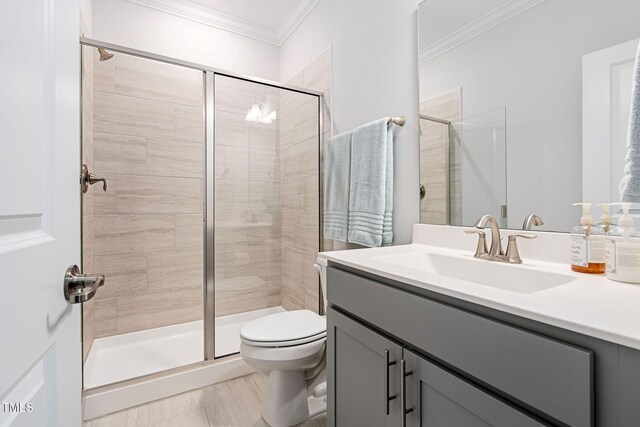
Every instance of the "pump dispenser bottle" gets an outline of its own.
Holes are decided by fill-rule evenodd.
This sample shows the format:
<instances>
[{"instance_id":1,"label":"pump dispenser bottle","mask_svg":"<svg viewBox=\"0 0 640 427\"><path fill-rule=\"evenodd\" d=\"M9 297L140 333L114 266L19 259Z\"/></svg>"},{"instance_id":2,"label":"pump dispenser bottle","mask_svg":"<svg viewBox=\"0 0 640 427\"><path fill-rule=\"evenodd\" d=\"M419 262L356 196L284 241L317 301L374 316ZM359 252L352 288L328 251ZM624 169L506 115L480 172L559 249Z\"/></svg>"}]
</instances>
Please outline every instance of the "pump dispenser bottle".
<instances>
[{"instance_id":1,"label":"pump dispenser bottle","mask_svg":"<svg viewBox=\"0 0 640 427\"><path fill-rule=\"evenodd\" d=\"M604 235L608 235L611 229L612 223L612 218L610 214L610 206L613 204L607 203L602 203L598 205L602 208L603 212L600 218L600 223L594 225L601 228ZM612 205L616 205L615 203Z\"/></svg>"},{"instance_id":2,"label":"pump dispenser bottle","mask_svg":"<svg viewBox=\"0 0 640 427\"><path fill-rule=\"evenodd\" d=\"M640 284L640 229L634 226L634 221L629 212L631 203L615 203L614 205L620 205L623 209L623 214L620 219L617 226L613 226L607 238L606 253L606 274L609 279L622 282Z\"/></svg>"},{"instance_id":3,"label":"pump dispenser bottle","mask_svg":"<svg viewBox=\"0 0 640 427\"><path fill-rule=\"evenodd\" d=\"M574 206L582 206L583 212L580 221L580 225L573 228L570 236L571 242L571 267L573 271L591 274L604 274L606 266L605 259L605 244L603 227L593 227L593 218L590 212L592 203L574 203Z\"/></svg>"}]
</instances>

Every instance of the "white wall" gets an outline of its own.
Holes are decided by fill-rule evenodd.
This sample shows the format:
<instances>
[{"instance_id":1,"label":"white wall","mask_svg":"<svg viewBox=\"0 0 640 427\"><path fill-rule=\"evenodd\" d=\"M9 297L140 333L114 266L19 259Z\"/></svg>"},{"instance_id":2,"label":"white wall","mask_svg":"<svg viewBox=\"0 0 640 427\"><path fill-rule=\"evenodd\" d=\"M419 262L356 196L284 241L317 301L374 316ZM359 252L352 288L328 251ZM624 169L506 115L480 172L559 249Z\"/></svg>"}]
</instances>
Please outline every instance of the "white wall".
<instances>
[{"instance_id":1,"label":"white wall","mask_svg":"<svg viewBox=\"0 0 640 427\"><path fill-rule=\"evenodd\" d=\"M408 123L398 131L395 147L394 216L394 245L411 242L412 224L419 221L419 174L417 44L416 20L418 0L321 0L296 30L281 47L280 56L281 80L286 81L327 48L332 45L332 122L334 134L350 130L362 124L384 116L405 115Z\"/></svg>"},{"instance_id":2,"label":"white wall","mask_svg":"<svg viewBox=\"0 0 640 427\"><path fill-rule=\"evenodd\" d=\"M92 33L92 14L93 9L92 0L80 0L79 4L80 8L80 16L81 24L80 28L82 36L90 37Z\"/></svg>"},{"instance_id":3,"label":"white wall","mask_svg":"<svg viewBox=\"0 0 640 427\"><path fill-rule=\"evenodd\" d=\"M458 86L462 87L463 119L506 106L507 137L507 199L509 207L509 228L518 228L527 214L537 212L545 221L544 229L567 231L579 221L579 211L569 205L582 199L582 68L582 55L596 50L639 37L640 2L628 0L590 1L575 0L553 1L549 0L420 66L421 99L426 99Z\"/></svg>"},{"instance_id":4,"label":"white wall","mask_svg":"<svg viewBox=\"0 0 640 427\"><path fill-rule=\"evenodd\" d=\"M279 50L277 46L242 36L176 16L122 0L93 0L93 38L99 40L227 70L278 81L279 75Z\"/></svg>"}]
</instances>

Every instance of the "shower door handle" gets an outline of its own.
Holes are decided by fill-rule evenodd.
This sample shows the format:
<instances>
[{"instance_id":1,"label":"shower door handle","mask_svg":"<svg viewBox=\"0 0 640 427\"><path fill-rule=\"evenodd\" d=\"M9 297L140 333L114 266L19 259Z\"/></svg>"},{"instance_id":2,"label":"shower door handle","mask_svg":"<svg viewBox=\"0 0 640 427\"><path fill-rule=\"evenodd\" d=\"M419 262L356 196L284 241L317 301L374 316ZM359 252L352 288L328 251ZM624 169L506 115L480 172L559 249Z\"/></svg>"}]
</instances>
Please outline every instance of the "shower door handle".
<instances>
[{"instance_id":1,"label":"shower door handle","mask_svg":"<svg viewBox=\"0 0 640 427\"><path fill-rule=\"evenodd\" d=\"M107 183L105 179L97 176L92 173L90 173L86 164L82 164L81 175L80 181L82 188L82 193L87 193L89 185L93 185L99 182L103 182L103 191L107 192Z\"/></svg>"},{"instance_id":2,"label":"shower door handle","mask_svg":"<svg viewBox=\"0 0 640 427\"><path fill-rule=\"evenodd\" d=\"M65 298L70 304L84 303L94 297L97 291L105 282L105 278L104 274L89 275L80 273L79 267L76 265L70 265L66 271L63 283L63 290Z\"/></svg>"}]
</instances>

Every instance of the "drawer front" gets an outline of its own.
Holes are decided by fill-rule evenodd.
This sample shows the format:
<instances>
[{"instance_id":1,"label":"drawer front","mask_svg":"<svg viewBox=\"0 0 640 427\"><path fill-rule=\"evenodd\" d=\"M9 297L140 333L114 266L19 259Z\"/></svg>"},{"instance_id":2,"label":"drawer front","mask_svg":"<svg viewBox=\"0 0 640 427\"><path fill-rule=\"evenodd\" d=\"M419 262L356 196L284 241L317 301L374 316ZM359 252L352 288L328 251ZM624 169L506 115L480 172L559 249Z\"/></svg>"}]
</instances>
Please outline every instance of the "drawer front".
<instances>
[{"instance_id":1,"label":"drawer front","mask_svg":"<svg viewBox=\"0 0 640 427\"><path fill-rule=\"evenodd\" d=\"M451 366L533 408L571 426L593 426L593 352L570 345L404 291L330 266L327 272L328 289L327 294L330 304L341 308L370 323Z\"/></svg>"}]
</instances>

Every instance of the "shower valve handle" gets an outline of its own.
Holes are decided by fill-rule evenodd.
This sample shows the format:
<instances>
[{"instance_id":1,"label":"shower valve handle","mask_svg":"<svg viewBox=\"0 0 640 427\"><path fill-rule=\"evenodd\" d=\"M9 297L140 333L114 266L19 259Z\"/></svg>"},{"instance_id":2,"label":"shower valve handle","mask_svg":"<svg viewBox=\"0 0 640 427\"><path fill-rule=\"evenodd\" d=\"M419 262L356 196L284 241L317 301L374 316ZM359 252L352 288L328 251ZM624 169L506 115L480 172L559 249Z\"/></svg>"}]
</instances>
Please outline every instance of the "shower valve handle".
<instances>
[{"instance_id":1,"label":"shower valve handle","mask_svg":"<svg viewBox=\"0 0 640 427\"><path fill-rule=\"evenodd\" d=\"M83 193L87 193L89 185L93 185L99 182L103 182L103 191L107 192L107 183L105 179L97 176L92 173L90 173L86 164L83 163L81 173L81 180L80 178Z\"/></svg>"}]
</instances>

